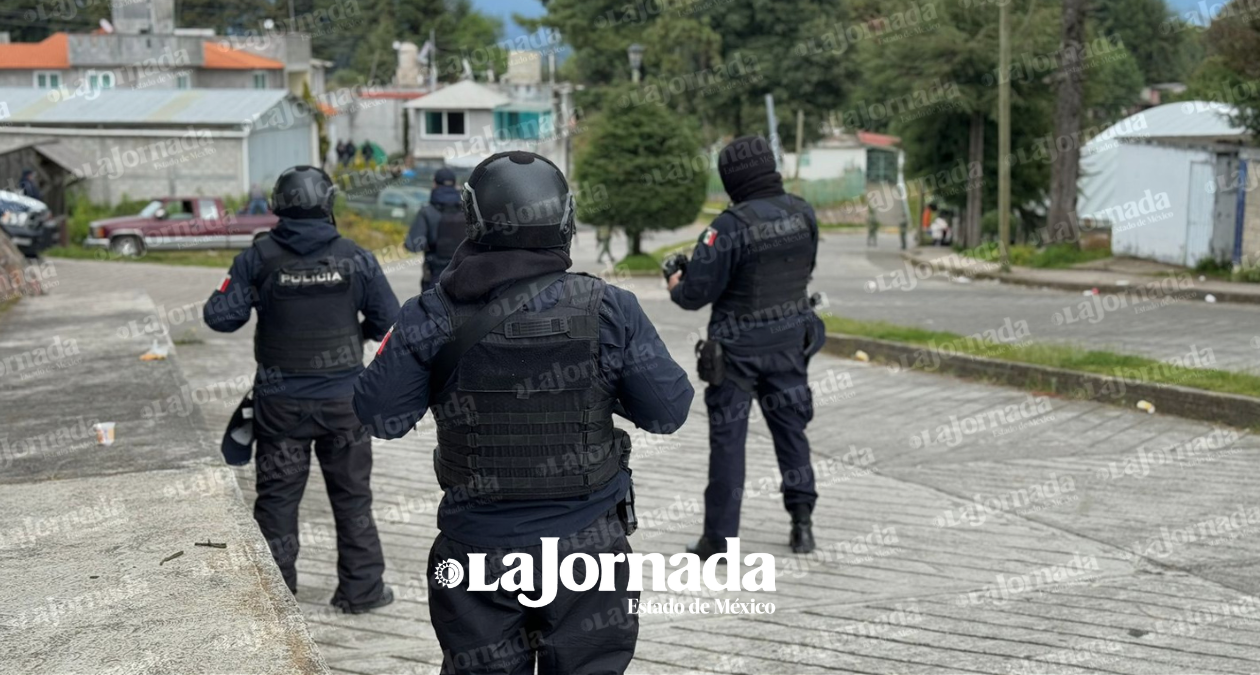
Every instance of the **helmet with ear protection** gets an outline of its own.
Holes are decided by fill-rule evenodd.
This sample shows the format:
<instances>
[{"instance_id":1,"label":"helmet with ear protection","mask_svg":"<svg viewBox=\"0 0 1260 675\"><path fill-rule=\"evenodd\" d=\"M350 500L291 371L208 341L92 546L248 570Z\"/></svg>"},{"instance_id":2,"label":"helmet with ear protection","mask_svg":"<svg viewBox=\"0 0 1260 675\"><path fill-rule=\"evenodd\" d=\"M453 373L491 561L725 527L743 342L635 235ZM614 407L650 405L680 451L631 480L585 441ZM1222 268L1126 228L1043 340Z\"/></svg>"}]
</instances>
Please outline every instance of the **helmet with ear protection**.
<instances>
[{"instance_id":1,"label":"helmet with ear protection","mask_svg":"<svg viewBox=\"0 0 1260 675\"><path fill-rule=\"evenodd\" d=\"M564 175L554 163L542 156L531 152L513 151L490 156L476 167L463 187L462 198L466 222L466 236L471 241L493 246L511 248L569 248L575 229L574 199Z\"/></svg>"}]
</instances>

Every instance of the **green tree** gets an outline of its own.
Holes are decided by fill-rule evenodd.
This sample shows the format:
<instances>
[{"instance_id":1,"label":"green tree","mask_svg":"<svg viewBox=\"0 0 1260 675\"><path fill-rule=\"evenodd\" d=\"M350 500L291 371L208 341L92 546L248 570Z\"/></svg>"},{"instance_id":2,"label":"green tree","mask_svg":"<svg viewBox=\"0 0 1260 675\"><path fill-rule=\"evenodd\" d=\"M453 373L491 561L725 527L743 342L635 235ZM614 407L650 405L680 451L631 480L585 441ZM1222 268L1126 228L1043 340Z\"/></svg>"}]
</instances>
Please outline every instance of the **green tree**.
<instances>
[{"instance_id":1,"label":"green tree","mask_svg":"<svg viewBox=\"0 0 1260 675\"><path fill-rule=\"evenodd\" d=\"M1147 84L1184 81L1191 73L1203 57L1203 47L1198 35L1199 31L1172 13L1164 0L1094 0L1091 4L1091 12L1102 34L1118 36L1135 58Z\"/></svg>"},{"instance_id":2,"label":"green tree","mask_svg":"<svg viewBox=\"0 0 1260 675\"><path fill-rule=\"evenodd\" d=\"M996 119L997 85L1000 77L1011 77L1012 150L1034 147L1052 136L1053 91L1043 80L1054 73L1040 64L1051 64L1058 45L1059 7L1030 0L1011 0L1013 71L1003 76L998 69L998 6L957 0L947 0L933 5L932 30L908 39L865 40L858 43L858 56L864 78L860 96L841 116L848 128L863 128L851 122L880 121L902 138L907 155L906 176L919 180L936 195L955 204L965 201L964 222L956 241L969 247L979 244L981 215L996 204ZM1017 159L1011 170L1013 206L1044 201L1048 180L1048 163ZM881 7L885 17L903 16L916 5L908 0L892 0Z\"/></svg>"},{"instance_id":3,"label":"green tree","mask_svg":"<svg viewBox=\"0 0 1260 675\"><path fill-rule=\"evenodd\" d=\"M587 86L620 83L631 78L626 49L635 42L644 45L644 84L656 83L656 102L700 120L710 141L725 134L767 133L764 95L774 94L781 124L777 130L788 144L794 140L796 110L806 111L806 135L816 136L822 120L844 100L853 77L850 56L840 42L822 43L845 27L849 14L843 0L744 0L734 3L712 3L627 2L623 0L549 0L546 15L525 25L529 28L546 27L558 30L575 52L566 65L566 75Z\"/></svg>"},{"instance_id":4,"label":"green tree","mask_svg":"<svg viewBox=\"0 0 1260 675\"><path fill-rule=\"evenodd\" d=\"M1255 134L1260 134L1260 18L1256 18L1249 5L1233 0L1207 29L1205 42L1210 46L1211 55L1196 72L1191 82L1191 88L1198 98L1221 102L1236 107L1235 121Z\"/></svg>"},{"instance_id":5,"label":"green tree","mask_svg":"<svg viewBox=\"0 0 1260 675\"><path fill-rule=\"evenodd\" d=\"M611 105L591 120L575 160L575 176L581 191L577 203L580 220L599 226L616 226L624 229L631 243L630 255L641 255L641 236L646 230L679 228L694 221L707 197L708 155L692 122L658 105ZM630 100L629 95L609 95L608 100Z\"/></svg>"}]
</instances>

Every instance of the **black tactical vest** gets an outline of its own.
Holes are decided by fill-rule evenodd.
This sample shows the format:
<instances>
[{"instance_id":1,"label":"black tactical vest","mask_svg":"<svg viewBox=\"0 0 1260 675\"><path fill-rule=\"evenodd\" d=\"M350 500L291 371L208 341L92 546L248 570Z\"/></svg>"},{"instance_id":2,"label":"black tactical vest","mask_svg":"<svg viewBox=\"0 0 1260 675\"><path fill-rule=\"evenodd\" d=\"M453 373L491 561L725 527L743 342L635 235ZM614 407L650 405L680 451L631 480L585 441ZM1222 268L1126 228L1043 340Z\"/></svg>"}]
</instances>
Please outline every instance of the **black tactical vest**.
<instances>
[{"instance_id":1,"label":"black tactical vest","mask_svg":"<svg viewBox=\"0 0 1260 675\"><path fill-rule=\"evenodd\" d=\"M600 371L599 316L605 282L585 275L570 274L563 276L563 294L557 305L543 312L517 312L463 355L447 389L435 397L431 408L438 426L434 465L442 489L465 489L469 495L508 500L567 498L590 494L611 481L619 470L622 453L629 451L627 434L613 428L612 411L616 393ZM480 304L457 304L440 292L455 331L480 309Z\"/></svg>"},{"instance_id":2,"label":"black tactical vest","mask_svg":"<svg viewBox=\"0 0 1260 675\"><path fill-rule=\"evenodd\" d=\"M434 205L440 216L438 227L438 235L433 254L434 259L446 261L451 260L456 250L465 238L465 231L466 221L462 206L458 204L452 205Z\"/></svg>"},{"instance_id":3,"label":"black tactical vest","mask_svg":"<svg viewBox=\"0 0 1260 675\"><path fill-rule=\"evenodd\" d=\"M807 288L817 247L817 228L804 201L793 195L782 195L766 199L753 200L733 206L729 210L739 224L733 245L744 249L744 254L727 288L714 304L714 309L741 317L748 316L762 320L774 319L785 314L797 314L807 310Z\"/></svg>"},{"instance_id":4,"label":"black tactical vest","mask_svg":"<svg viewBox=\"0 0 1260 675\"><path fill-rule=\"evenodd\" d=\"M363 344L355 291L355 271L357 247L351 240L337 237L319 254L300 255L278 244L269 237L264 237L255 244L262 257L262 269L255 281L260 300L254 343L255 359L260 365L294 373L314 373L344 371L362 364Z\"/></svg>"}]
</instances>

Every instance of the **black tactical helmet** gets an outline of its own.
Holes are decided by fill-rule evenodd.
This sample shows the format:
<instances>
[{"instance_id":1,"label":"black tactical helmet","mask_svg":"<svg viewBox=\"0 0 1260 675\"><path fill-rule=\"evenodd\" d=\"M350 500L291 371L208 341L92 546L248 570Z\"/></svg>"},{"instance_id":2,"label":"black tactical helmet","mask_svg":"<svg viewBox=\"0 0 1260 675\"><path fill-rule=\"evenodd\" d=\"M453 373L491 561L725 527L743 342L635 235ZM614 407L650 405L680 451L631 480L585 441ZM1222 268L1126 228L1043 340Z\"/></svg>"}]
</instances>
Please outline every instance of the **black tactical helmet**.
<instances>
[{"instance_id":1,"label":"black tactical helmet","mask_svg":"<svg viewBox=\"0 0 1260 675\"><path fill-rule=\"evenodd\" d=\"M564 175L550 160L531 152L513 151L493 155L480 163L464 185L462 197L467 225L466 233L468 240L488 245L512 248L568 248L574 233L574 200Z\"/></svg>"},{"instance_id":2,"label":"black tactical helmet","mask_svg":"<svg viewBox=\"0 0 1260 675\"><path fill-rule=\"evenodd\" d=\"M305 165L299 165L286 170L278 178L272 192L271 201L271 210L278 215L293 218L328 218L332 216L336 190L334 183L327 173L316 167Z\"/></svg>"}]
</instances>

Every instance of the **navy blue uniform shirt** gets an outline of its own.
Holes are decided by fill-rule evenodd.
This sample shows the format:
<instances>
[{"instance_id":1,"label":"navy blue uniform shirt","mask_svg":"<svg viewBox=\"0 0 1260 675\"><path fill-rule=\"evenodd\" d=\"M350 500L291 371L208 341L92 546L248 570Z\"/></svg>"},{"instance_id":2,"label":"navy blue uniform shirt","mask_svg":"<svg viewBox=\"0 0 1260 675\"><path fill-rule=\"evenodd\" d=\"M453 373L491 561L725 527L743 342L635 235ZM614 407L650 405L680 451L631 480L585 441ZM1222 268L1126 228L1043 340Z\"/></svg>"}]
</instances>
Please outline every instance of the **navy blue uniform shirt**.
<instances>
[{"instance_id":1,"label":"navy blue uniform shirt","mask_svg":"<svg viewBox=\"0 0 1260 675\"><path fill-rule=\"evenodd\" d=\"M268 309L259 299L258 288L264 280L257 278L262 268L262 255L252 246L237 255L223 284L213 292L203 309L203 318L210 328L218 332L233 332L248 323L253 308L265 313ZM363 338L380 341L397 317L400 304L372 252L360 249L355 263L357 305L364 318L361 323ZM324 400L352 397L355 378L364 369L361 364L344 371L314 374L292 374L281 371L264 373L261 368L256 374L254 396L271 395L297 399ZM340 236L332 224L323 220L282 219L270 236L282 246L302 256L323 250L328 243Z\"/></svg>"},{"instance_id":2,"label":"navy blue uniform shirt","mask_svg":"<svg viewBox=\"0 0 1260 675\"><path fill-rule=\"evenodd\" d=\"M717 301L731 283L752 242L740 235L741 223L728 211L724 211L701 233L681 281L670 293L672 301L684 309L698 310ZM737 321L731 316L714 310L708 328L708 339L717 340L736 354L801 344L809 323L817 320L811 311L796 316L750 321L746 318ZM809 206L807 216L816 243L818 235L815 213ZM811 271L816 263L816 257L811 262Z\"/></svg>"},{"instance_id":3,"label":"navy blue uniform shirt","mask_svg":"<svg viewBox=\"0 0 1260 675\"><path fill-rule=\"evenodd\" d=\"M431 193L430 202L417 212L404 243L405 248L414 253L426 253L426 260L434 252L439 236L439 225L443 214L438 210L437 205L448 206L461 204L460 192L452 186L438 185ZM450 260L441 260L443 266Z\"/></svg>"},{"instance_id":4,"label":"navy blue uniform shirt","mask_svg":"<svg viewBox=\"0 0 1260 675\"><path fill-rule=\"evenodd\" d=\"M673 359L632 293L610 285L605 289L600 312L599 337L602 374L615 388L619 412L641 429L654 433L673 433L686 421L694 391L685 372ZM355 385L354 410L375 437L390 439L403 437L425 416L430 404L430 364L438 349L450 339L450 321L435 289L406 301L397 322L375 358ZM536 545L540 536L564 537L576 533L612 509L623 497L630 478L623 471L608 485L587 497L545 500L496 501L457 505L448 492L438 510L438 528L448 537L472 546L515 546ZM563 280L553 283L521 311L541 312L559 301Z\"/></svg>"}]
</instances>

